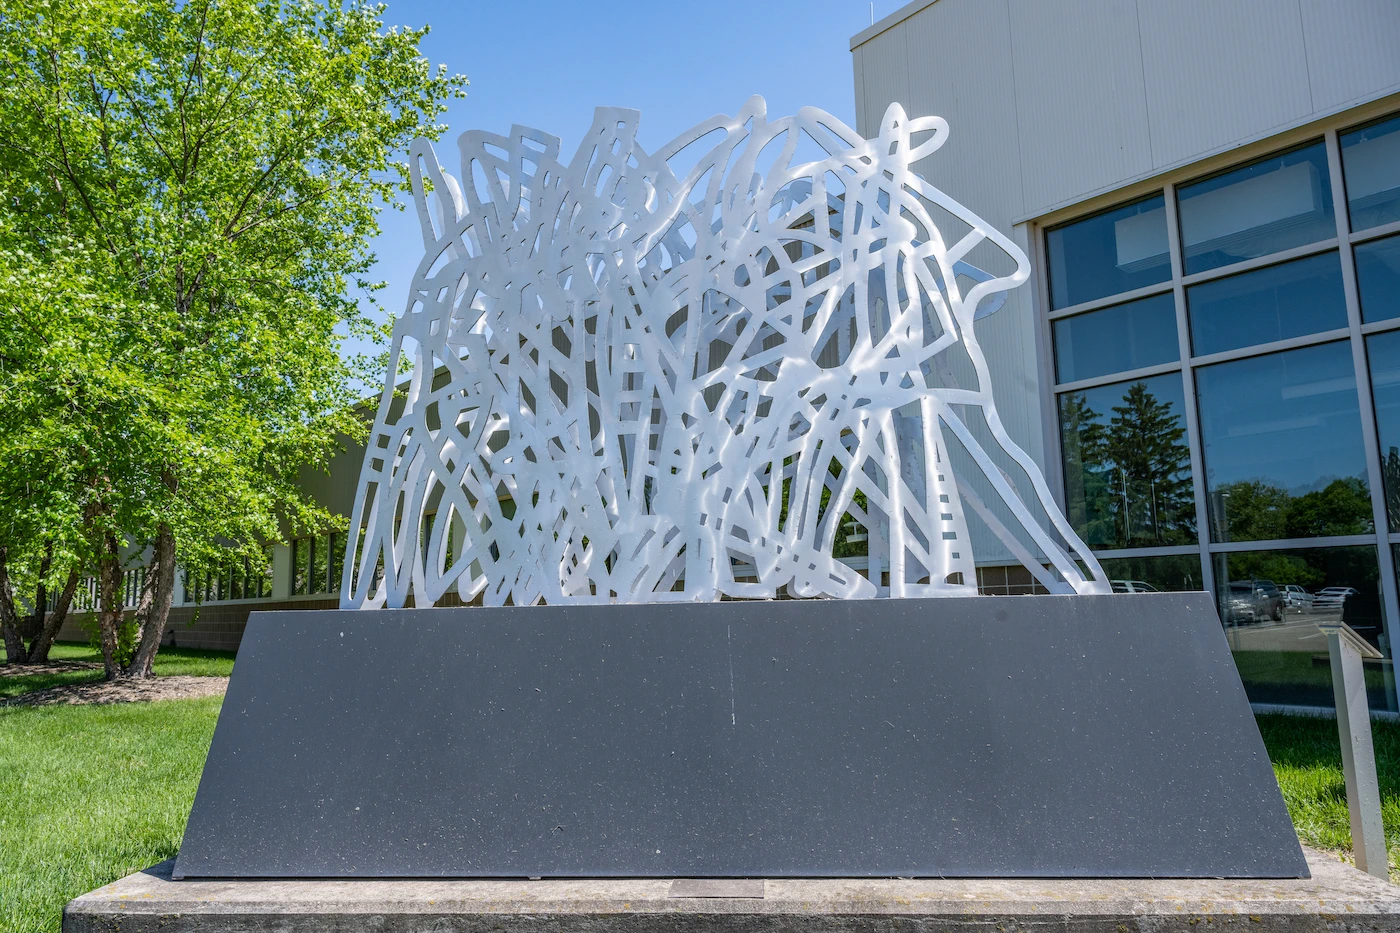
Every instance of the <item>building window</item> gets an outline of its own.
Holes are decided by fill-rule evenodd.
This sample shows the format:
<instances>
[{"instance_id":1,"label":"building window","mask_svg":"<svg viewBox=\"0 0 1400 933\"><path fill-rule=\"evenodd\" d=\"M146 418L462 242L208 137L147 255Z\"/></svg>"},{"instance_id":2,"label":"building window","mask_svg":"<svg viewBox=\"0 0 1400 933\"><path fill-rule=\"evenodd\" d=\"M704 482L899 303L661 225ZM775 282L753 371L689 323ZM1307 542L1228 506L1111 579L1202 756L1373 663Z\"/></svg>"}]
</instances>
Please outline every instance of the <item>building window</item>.
<instances>
[{"instance_id":1,"label":"building window","mask_svg":"<svg viewBox=\"0 0 1400 933\"><path fill-rule=\"evenodd\" d=\"M334 594L339 593L344 553L344 533L328 532L319 535L296 538L291 543L293 567L291 595L301 595Z\"/></svg>"},{"instance_id":2,"label":"building window","mask_svg":"<svg viewBox=\"0 0 1400 933\"><path fill-rule=\"evenodd\" d=\"M1356 245L1354 252L1360 306L1363 322L1370 323L1400 318L1400 235Z\"/></svg>"},{"instance_id":3,"label":"building window","mask_svg":"<svg viewBox=\"0 0 1400 933\"><path fill-rule=\"evenodd\" d=\"M1212 541L1227 542L1364 534L1374 531L1355 379L1349 342L1341 341L1203 367L1197 371L1197 390Z\"/></svg>"},{"instance_id":4,"label":"building window","mask_svg":"<svg viewBox=\"0 0 1400 933\"><path fill-rule=\"evenodd\" d=\"M1058 399L1065 472L1067 515L1076 532L1093 548L1121 548L1192 544L1196 541L1195 506L1184 418L1183 386L1179 374L1174 374L1064 393Z\"/></svg>"},{"instance_id":5,"label":"building window","mask_svg":"<svg viewBox=\"0 0 1400 933\"><path fill-rule=\"evenodd\" d=\"M203 576L185 571L184 576L184 588L183 599L184 604L235 600L266 599L272 596L272 547L263 547L260 560L250 560L245 556L230 557L217 571Z\"/></svg>"},{"instance_id":6,"label":"building window","mask_svg":"<svg viewBox=\"0 0 1400 933\"><path fill-rule=\"evenodd\" d=\"M1340 140L1351 230L1357 231L1400 221L1400 114L1342 134Z\"/></svg>"},{"instance_id":7,"label":"building window","mask_svg":"<svg viewBox=\"0 0 1400 933\"><path fill-rule=\"evenodd\" d=\"M1347 315L1340 260L1335 250L1305 258L1195 285L1187 290L1193 353L1204 355L1347 327Z\"/></svg>"},{"instance_id":8,"label":"building window","mask_svg":"<svg viewBox=\"0 0 1400 933\"><path fill-rule=\"evenodd\" d=\"M1064 308L1167 281L1171 275L1168 251L1168 236L1163 197L1155 196L1049 230L1047 242L1052 309Z\"/></svg>"},{"instance_id":9,"label":"building window","mask_svg":"<svg viewBox=\"0 0 1400 933\"><path fill-rule=\"evenodd\" d=\"M1342 126L1322 138L1046 229L1043 256L1066 516L1095 552L1117 593L1208 587L1215 593L1246 686L1255 701L1331 705L1330 673L1323 650L1306 636L1322 618L1343 617L1386 655L1366 676L1376 708L1400 710L1392 674L1388 611L1400 594L1400 236L1400 114L1354 128ZM1332 194L1345 188L1347 210L1339 216ZM1164 231L1165 240L1147 247L1148 229ZM1175 207L1176 229L1167 226L1162 206Z\"/></svg>"},{"instance_id":10,"label":"building window","mask_svg":"<svg viewBox=\"0 0 1400 933\"><path fill-rule=\"evenodd\" d=\"M1185 555L1166 555L1126 558L1106 558L1101 562L1104 570L1110 579L1113 591L1119 593L1194 591L1203 589L1199 556L1194 553Z\"/></svg>"},{"instance_id":11,"label":"building window","mask_svg":"<svg viewBox=\"0 0 1400 933\"><path fill-rule=\"evenodd\" d=\"M1400 329L1370 336L1366 342L1376 419L1381 469L1390 532L1400 532Z\"/></svg>"},{"instance_id":12,"label":"building window","mask_svg":"<svg viewBox=\"0 0 1400 933\"><path fill-rule=\"evenodd\" d=\"M1220 615L1247 694L1254 703L1327 706L1334 702L1326 646L1314 635L1316 622L1341 619L1374 645L1384 645L1378 565L1375 546L1340 547L1235 551L1214 555L1212 563ZM1366 674L1372 709L1392 708L1381 667Z\"/></svg>"},{"instance_id":13,"label":"building window","mask_svg":"<svg viewBox=\"0 0 1400 933\"><path fill-rule=\"evenodd\" d=\"M1053 324L1057 378L1060 383L1067 383L1179 361L1179 353L1173 296L1169 292L1131 302L1055 320Z\"/></svg>"},{"instance_id":14,"label":"building window","mask_svg":"<svg viewBox=\"0 0 1400 933\"><path fill-rule=\"evenodd\" d=\"M1274 155L1178 189L1178 208L1186 274L1194 274L1337 236L1325 146L1319 142Z\"/></svg>"}]
</instances>

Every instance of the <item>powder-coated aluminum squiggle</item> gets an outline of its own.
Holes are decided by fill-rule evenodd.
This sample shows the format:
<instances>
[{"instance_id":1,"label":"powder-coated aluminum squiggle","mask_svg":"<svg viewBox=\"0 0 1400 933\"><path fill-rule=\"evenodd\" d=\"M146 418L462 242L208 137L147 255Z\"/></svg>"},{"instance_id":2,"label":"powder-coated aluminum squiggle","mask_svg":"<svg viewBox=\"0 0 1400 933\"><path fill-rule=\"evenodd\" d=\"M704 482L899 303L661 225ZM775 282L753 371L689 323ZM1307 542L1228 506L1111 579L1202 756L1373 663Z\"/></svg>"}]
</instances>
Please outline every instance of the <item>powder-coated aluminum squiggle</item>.
<instances>
[{"instance_id":1,"label":"powder-coated aluminum squiggle","mask_svg":"<svg viewBox=\"0 0 1400 933\"><path fill-rule=\"evenodd\" d=\"M637 111L602 108L572 162L561 164L557 138L517 125L508 138L474 130L460 136L461 180L443 171L426 141L412 147L413 187L426 250L394 334L388 377L360 477L341 596L343 608L432 604L455 584L463 601L481 594L486 605L793 596L834 597L964 595L975 592L975 572L964 507L970 507L1051 593L1108 592L1100 567L1060 514L1034 461L1010 440L997 415L973 324L1029 276L1029 263L1017 245L910 170L948 138L947 122L888 108L877 139L866 140L820 109L772 121L757 96L735 116L712 117L650 155L636 143ZM413 368L405 399L395 400L395 379L406 358ZM1019 485L999 466L989 447L1025 472Z\"/></svg>"}]
</instances>

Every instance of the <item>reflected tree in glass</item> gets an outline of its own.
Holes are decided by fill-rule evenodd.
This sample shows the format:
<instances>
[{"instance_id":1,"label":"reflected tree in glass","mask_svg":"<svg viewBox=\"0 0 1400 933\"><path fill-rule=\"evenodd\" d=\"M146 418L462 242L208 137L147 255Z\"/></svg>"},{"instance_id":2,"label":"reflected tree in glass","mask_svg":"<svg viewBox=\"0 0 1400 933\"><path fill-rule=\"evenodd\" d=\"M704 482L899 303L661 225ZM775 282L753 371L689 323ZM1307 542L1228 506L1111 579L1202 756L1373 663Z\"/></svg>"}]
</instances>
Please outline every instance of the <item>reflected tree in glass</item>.
<instances>
[{"instance_id":1,"label":"reflected tree in glass","mask_svg":"<svg viewBox=\"0 0 1400 933\"><path fill-rule=\"evenodd\" d=\"M1367 534L1375 531L1368 485L1362 477L1345 477L1330 481L1323 489L1292 496L1287 490L1260 480L1248 480L1222 485L1213 493L1215 517L1225 527L1216 529L1216 540L1261 540Z\"/></svg>"},{"instance_id":2,"label":"reflected tree in glass","mask_svg":"<svg viewBox=\"0 0 1400 933\"><path fill-rule=\"evenodd\" d=\"M1091 546L1126 547L1193 543L1195 536L1195 511L1190 469L1190 455L1179 407L1157 398L1144 380L1111 390L1121 392L1120 403L1111 407L1112 416L1105 421L1104 415L1093 408L1087 393L1067 393L1060 398L1062 435L1065 457L1068 515L1078 531Z\"/></svg>"}]
</instances>

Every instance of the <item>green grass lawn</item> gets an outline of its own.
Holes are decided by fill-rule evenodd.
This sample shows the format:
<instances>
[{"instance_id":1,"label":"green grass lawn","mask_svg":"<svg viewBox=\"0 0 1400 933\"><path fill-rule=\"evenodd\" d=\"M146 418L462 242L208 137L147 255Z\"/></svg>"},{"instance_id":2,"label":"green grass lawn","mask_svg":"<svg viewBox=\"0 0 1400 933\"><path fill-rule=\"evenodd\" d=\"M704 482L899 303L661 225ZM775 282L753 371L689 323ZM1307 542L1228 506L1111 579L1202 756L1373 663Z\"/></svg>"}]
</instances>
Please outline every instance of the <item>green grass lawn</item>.
<instances>
[{"instance_id":1,"label":"green grass lawn","mask_svg":"<svg viewBox=\"0 0 1400 933\"><path fill-rule=\"evenodd\" d=\"M98 706L0 707L0 912L0 930L16 933L59 930L63 905L72 897L176 854L221 702L218 696L200 699Z\"/></svg>"},{"instance_id":2,"label":"green grass lawn","mask_svg":"<svg viewBox=\"0 0 1400 933\"><path fill-rule=\"evenodd\" d=\"M0 856L0 929L12 933L59 930L62 906L70 898L176 854L218 712L219 698L104 706L0 707ZM1351 846L1335 720L1266 715L1258 721L1300 839L1314 847L1343 851ZM1400 867L1400 723L1373 724L1392 871ZM167 664L212 664L220 659L179 660L174 651Z\"/></svg>"},{"instance_id":3,"label":"green grass lawn","mask_svg":"<svg viewBox=\"0 0 1400 933\"><path fill-rule=\"evenodd\" d=\"M227 676L231 673L234 657L232 652L179 648L161 648L156 658L153 672L158 676L184 675L203 676ZM51 674L22 674L23 667L14 668L0 667L0 700L24 693L59 685L102 680L102 670L74 670ZM50 652L50 661L86 661L101 664L101 655L99 651L85 644L67 643L55 643Z\"/></svg>"}]
</instances>

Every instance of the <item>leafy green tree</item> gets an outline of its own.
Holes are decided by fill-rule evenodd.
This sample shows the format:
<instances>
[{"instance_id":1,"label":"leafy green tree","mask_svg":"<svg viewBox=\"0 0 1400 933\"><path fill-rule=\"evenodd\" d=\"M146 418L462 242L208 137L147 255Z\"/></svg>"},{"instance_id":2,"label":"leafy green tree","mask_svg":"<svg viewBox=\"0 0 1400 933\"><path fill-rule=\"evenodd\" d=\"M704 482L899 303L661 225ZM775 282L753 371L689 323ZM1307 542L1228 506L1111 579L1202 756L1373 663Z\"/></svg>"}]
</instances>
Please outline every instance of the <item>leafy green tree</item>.
<instances>
[{"instance_id":1,"label":"leafy green tree","mask_svg":"<svg viewBox=\"0 0 1400 933\"><path fill-rule=\"evenodd\" d=\"M108 676L148 676L171 607L176 561L199 574L228 561L230 547L253 557L264 541L333 524L333 518L300 493L294 479L301 463L323 466L341 436L360 437L365 427L352 413L353 387L369 361L341 359L340 342L348 334L381 335L366 280L379 209L407 189L407 166L392 160L415 136L440 137L435 120L466 80L430 67L417 48L427 29L385 29L382 6L302 0L0 0L0 119L0 214L7 237L28 257L10 264L22 276L69 256L36 327L34 302L0 295L0 401L56 432L52 441L24 433L37 446L32 457L5 458L0 493L42 488L54 504L0 531L0 544L40 577L66 582L76 568L95 571L101 596L100 631ZM123 667L117 656L121 573L132 555L149 553L149 565L135 614L139 634L134 658ZM7 497L6 511L28 507ZM55 556L40 572L50 542ZM7 585L0 602L15 603Z\"/></svg>"}]
</instances>

